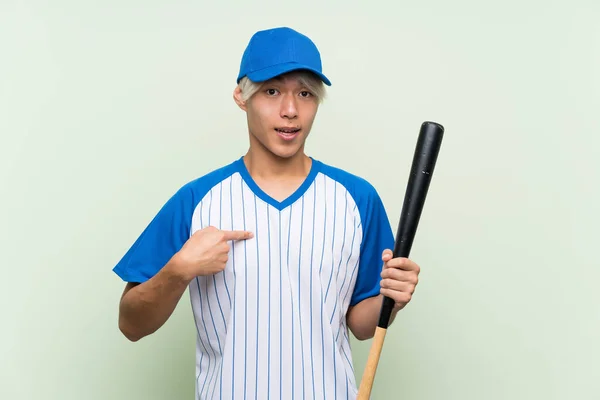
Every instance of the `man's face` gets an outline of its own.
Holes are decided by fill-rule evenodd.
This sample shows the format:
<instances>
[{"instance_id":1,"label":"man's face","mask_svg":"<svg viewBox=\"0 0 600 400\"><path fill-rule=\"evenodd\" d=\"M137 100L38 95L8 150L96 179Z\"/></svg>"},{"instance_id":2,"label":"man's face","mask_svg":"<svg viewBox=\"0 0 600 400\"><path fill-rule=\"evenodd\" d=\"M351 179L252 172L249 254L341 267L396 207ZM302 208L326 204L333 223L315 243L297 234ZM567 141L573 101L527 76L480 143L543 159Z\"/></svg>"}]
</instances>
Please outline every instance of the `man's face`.
<instances>
[{"instance_id":1,"label":"man's face","mask_svg":"<svg viewBox=\"0 0 600 400\"><path fill-rule=\"evenodd\" d=\"M265 82L259 91L253 95L251 99L241 106L247 113L247 117L250 134L251 145L260 146L275 155L282 158L289 158L303 151L305 141L309 134L318 109L318 99L305 87L300 84L293 74L288 74L281 77Z\"/></svg>"}]
</instances>

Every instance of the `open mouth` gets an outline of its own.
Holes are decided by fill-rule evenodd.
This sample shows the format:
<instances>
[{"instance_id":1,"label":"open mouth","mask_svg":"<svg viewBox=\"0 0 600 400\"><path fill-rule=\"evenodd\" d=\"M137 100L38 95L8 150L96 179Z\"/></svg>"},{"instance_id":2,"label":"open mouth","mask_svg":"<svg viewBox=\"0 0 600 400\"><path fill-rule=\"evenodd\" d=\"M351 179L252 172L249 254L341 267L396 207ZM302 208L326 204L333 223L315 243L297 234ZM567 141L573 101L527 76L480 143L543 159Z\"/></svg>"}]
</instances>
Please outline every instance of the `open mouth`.
<instances>
[{"instance_id":1,"label":"open mouth","mask_svg":"<svg viewBox=\"0 0 600 400\"><path fill-rule=\"evenodd\" d=\"M291 139L295 137L300 131L300 128L291 128L285 127L283 128L275 128L275 130L279 135L281 137L285 139Z\"/></svg>"}]
</instances>

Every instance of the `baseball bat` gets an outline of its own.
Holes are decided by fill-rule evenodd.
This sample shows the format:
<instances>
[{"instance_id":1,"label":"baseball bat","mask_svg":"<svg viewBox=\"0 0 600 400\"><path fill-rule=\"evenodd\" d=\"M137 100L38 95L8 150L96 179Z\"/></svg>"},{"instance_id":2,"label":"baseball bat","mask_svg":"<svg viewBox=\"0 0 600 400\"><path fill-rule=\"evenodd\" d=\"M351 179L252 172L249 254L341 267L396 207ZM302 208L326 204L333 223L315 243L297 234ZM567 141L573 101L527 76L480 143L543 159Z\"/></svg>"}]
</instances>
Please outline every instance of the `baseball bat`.
<instances>
[{"instance_id":1,"label":"baseball bat","mask_svg":"<svg viewBox=\"0 0 600 400\"><path fill-rule=\"evenodd\" d=\"M393 253L394 258L401 257L408 258L410 253L436 163L444 133L444 127L438 123L426 121L421 126L414 154L397 231ZM383 345L394 304L394 300L386 296L383 300L378 323L359 389L357 400L369 400Z\"/></svg>"}]
</instances>

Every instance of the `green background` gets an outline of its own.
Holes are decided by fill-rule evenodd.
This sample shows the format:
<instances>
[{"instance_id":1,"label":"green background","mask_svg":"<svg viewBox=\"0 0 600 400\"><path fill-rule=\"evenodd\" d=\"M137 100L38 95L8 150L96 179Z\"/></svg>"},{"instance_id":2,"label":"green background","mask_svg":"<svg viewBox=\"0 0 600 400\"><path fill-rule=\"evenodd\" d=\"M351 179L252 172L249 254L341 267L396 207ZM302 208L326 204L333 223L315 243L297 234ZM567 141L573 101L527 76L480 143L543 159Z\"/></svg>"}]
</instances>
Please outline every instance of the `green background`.
<instances>
[{"instance_id":1,"label":"green background","mask_svg":"<svg viewBox=\"0 0 600 400\"><path fill-rule=\"evenodd\" d=\"M157 334L130 344L117 329L118 300L124 285L110 270L165 201L182 184L242 155L248 144L244 115L231 99L241 55L253 31L285 24L309 34L321 49L325 71L334 83L318 116L307 149L312 156L367 178L379 189L393 225L397 225L419 126L427 119L444 124L446 133L411 256L423 269L414 299L388 332L373 391L373 399L450 400L600 399L600 259L598 252L600 153L600 4L593 1L511 1L329 2L319 5L315 2L69 1L1 1L0 6L0 183L1 258L0 399L122 400L193 399L195 333L187 294L168 323ZM371 342L353 342L357 379L361 377Z\"/></svg>"}]
</instances>

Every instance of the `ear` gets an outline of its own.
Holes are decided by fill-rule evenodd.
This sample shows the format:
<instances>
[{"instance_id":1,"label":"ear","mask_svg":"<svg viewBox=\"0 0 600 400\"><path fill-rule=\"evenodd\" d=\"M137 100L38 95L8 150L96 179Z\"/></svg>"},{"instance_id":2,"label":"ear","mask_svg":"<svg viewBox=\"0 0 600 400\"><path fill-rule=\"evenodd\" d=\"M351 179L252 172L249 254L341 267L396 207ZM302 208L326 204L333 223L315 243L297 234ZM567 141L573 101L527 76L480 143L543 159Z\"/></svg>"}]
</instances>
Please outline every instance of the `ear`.
<instances>
[{"instance_id":1,"label":"ear","mask_svg":"<svg viewBox=\"0 0 600 400\"><path fill-rule=\"evenodd\" d=\"M233 92L233 96L234 100L236 103L242 110L247 111L246 102L244 102L242 98L242 94L241 90L239 86L236 86L236 87Z\"/></svg>"}]
</instances>

